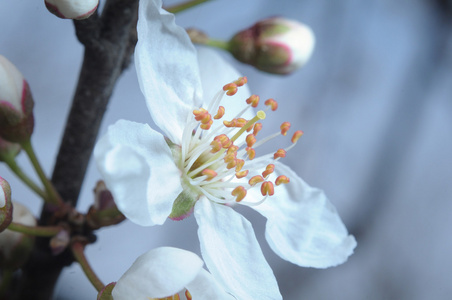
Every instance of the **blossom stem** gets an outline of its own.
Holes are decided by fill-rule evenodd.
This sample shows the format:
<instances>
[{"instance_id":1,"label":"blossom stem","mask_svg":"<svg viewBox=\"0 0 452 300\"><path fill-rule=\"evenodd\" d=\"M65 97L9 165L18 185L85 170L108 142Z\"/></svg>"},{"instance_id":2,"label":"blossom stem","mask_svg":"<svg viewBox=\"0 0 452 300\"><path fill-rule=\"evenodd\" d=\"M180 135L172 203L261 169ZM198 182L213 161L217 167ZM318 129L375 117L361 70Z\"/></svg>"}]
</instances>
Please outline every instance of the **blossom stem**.
<instances>
[{"instance_id":1,"label":"blossom stem","mask_svg":"<svg viewBox=\"0 0 452 300\"><path fill-rule=\"evenodd\" d=\"M230 47L229 43L221 40L210 39L210 37L205 43L205 45L217 48L222 50L229 51Z\"/></svg>"},{"instance_id":2,"label":"blossom stem","mask_svg":"<svg viewBox=\"0 0 452 300\"><path fill-rule=\"evenodd\" d=\"M11 170L15 173L18 178L22 180L27 186L43 199L46 200L47 196L45 192L30 178L27 176L16 162L14 158L10 159L5 160L6 163Z\"/></svg>"},{"instance_id":3,"label":"blossom stem","mask_svg":"<svg viewBox=\"0 0 452 300\"><path fill-rule=\"evenodd\" d=\"M29 158L39 177L41 181L45 188L47 195L45 199L49 202L57 205L63 203L55 188L48 178L46 176L41 166L32 146L30 140L29 140L21 144L22 147L25 151Z\"/></svg>"},{"instance_id":4,"label":"blossom stem","mask_svg":"<svg viewBox=\"0 0 452 300\"><path fill-rule=\"evenodd\" d=\"M19 223L11 222L8 227L8 229L14 231L26 234L35 236L48 237L52 237L60 232L63 229L59 226L32 226L24 225Z\"/></svg>"},{"instance_id":5,"label":"blossom stem","mask_svg":"<svg viewBox=\"0 0 452 300\"><path fill-rule=\"evenodd\" d=\"M75 258L82 268L84 272L88 279L96 289L99 293L105 286L95 273L94 271L87 260L84 251L84 245L80 242L74 242L71 247L72 252Z\"/></svg>"},{"instance_id":6,"label":"blossom stem","mask_svg":"<svg viewBox=\"0 0 452 300\"><path fill-rule=\"evenodd\" d=\"M192 0L183 3L168 7L165 7L164 9L174 14L191 8L208 1L211 1L209 0Z\"/></svg>"}]
</instances>

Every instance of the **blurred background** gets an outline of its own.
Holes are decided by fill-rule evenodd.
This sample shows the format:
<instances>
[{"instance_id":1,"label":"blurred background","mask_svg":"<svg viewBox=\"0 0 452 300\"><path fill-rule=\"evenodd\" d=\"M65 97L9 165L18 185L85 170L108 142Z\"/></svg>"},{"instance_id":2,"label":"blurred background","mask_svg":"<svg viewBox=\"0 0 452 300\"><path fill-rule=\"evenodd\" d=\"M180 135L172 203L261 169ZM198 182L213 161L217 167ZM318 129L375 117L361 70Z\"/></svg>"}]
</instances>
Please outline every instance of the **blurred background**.
<instances>
[{"instance_id":1,"label":"blurred background","mask_svg":"<svg viewBox=\"0 0 452 300\"><path fill-rule=\"evenodd\" d=\"M279 101L280 108L273 118L265 120L277 125L286 120L306 132L300 143L289 154L285 161L311 185L324 189L359 244L355 252L344 265L324 270L301 268L280 259L269 248L264 239L265 219L248 209L241 210L252 222L265 254L276 275L282 295L287 299L449 299L452 291L452 2L445 0L370 0L366 1L286 0L217 0L177 15L177 24L202 29L214 38L225 39L265 17L281 15L307 23L314 31L317 41L312 59L302 70L285 77L265 74L233 60L226 52L223 56L248 78L251 91L266 99L272 97ZM0 53L13 62L28 80L35 100L35 131L32 141L46 171L50 176L77 79L84 48L76 40L72 21L57 19L45 9L43 1L16 0L0 3ZM159 246L176 246L199 253L196 222L193 217L180 222L167 221L164 226L143 228L126 221L117 226L100 230L97 243L88 247L87 254L94 268L105 283L116 281L140 254ZM152 124L136 79L133 64L119 80L105 118L101 132L118 119L125 119ZM96 293L76 263L64 270L54 295L57 300L95 299ZM37 216L40 210L40 202L1 164L0 174L11 183L14 199L28 205ZM91 161L78 208L85 212L93 200L92 190L100 175ZM30 170L25 154L20 154L19 161L26 170ZM164 1L168 6L178 1Z\"/></svg>"}]
</instances>

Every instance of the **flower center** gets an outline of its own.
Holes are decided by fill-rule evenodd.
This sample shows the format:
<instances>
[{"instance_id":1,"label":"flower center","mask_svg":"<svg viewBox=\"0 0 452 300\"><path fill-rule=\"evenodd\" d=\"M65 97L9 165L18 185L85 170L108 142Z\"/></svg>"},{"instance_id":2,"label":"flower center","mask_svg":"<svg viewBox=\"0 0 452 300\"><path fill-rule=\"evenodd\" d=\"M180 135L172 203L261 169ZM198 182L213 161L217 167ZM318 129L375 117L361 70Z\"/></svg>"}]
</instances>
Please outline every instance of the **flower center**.
<instances>
[{"instance_id":1,"label":"flower center","mask_svg":"<svg viewBox=\"0 0 452 300\"><path fill-rule=\"evenodd\" d=\"M290 181L287 176L281 175L276 178L272 175L276 167L272 162L284 157L287 151L291 149L302 135L302 131L296 131L292 138L292 145L285 148L280 148L273 152L256 158L256 148L280 135L286 136L290 126L290 122L284 122L277 132L258 141L257 136L262 127L261 121L266 118L266 113L262 110L258 111L254 117L250 119L242 118L246 111L259 105L259 96L253 95L247 99L245 108L241 111L231 120L220 120L225 116L226 108L220 105L224 96L231 96L237 93L237 89L247 83L246 77L242 77L237 80L224 86L222 90L214 97L207 108L194 109L193 114L188 117L187 124L184 131L180 148L180 156L177 160L178 166L182 172L182 181L185 189L199 196L203 195L212 201L220 203L239 203L249 205L258 205L275 194L275 185L286 184ZM248 190L259 187L263 198L257 199L246 198ZM264 102L268 110L276 111L278 104L274 99L269 99ZM215 111L214 117L210 112Z\"/></svg>"}]
</instances>

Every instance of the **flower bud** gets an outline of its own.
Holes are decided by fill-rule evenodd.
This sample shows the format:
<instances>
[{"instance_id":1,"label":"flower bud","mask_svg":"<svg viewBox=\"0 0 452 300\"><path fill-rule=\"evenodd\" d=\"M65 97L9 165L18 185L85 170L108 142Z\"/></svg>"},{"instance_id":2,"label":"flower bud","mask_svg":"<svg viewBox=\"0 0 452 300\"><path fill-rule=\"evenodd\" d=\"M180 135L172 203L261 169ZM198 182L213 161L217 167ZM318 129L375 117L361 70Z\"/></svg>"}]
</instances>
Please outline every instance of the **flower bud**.
<instances>
[{"instance_id":1,"label":"flower bud","mask_svg":"<svg viewBox=\"0 0 452 300\"><path fill-rule=\"evenodd\" d=\"M0 178L0 232L1 232L6 229L11 222L12 221L12 217L13 209L11 201L11 191L9 183L1 177Z\"/></svg>"},{"instance_id":2,"label":"flower bud","mask_svg":"<svg viewBox=\"0 0 452 300\"><path fill-rule=\"evenodd\" d=\"M5 161L10 160L15 158L20 151L22 147L18 144L9 142L5 140L0 137L0 161Z\"/></svg>"},{"instance_id":3,"label":"flower bud","mask_svg":"<svg viewBox=\"0 0 452 300\"><path fill-rule=\"evenodd\" d=\"M85 19L92 15L96 10L99 4L99 0L45 0L45 4L48 10L55 15L60 18L65 19L73 19L80 20Z\"/></svg>"},{"instance_id":4,"label":"flower bud","mask_svg":"<svg viewBox=\"0 0 452 300\"><path fill-rule=\"evenodd\" d=\"M13 270L18 268L26 262L31 252L34 241L34 237L7 229L0 233L0 268L12 269ZM15 202L13 204L14 210L13 208L12 220L16 223L32 226L36 226L36 220L27 208L19 203Z\"/></svg>"},{"instance_id":5,"label":"flower bud","mask_svg":"<svg viewBox=\"0 0 452 300\"><path fill-rule=\"evenodd\" d=\"M94 190L95 197L94 201L94 205L91 206L88 212L86 217L88 223L92 229L97 229L101 227L113 225L117 224L121 222L125 219L124 215L118 210L111 193L107 188L103 181L98 181Z\"/></svg>"},{"instance_id":6,"label":"flower bud","mask_svg":"<svg viewBox=\"0 0 452 300\"><path fill-rule=\"evenodd\" d=\"M263 71L278 74L288 74L303 66L307 62L311 55L315 44L315 38L311 29L307 26L296 21L278 17L273 17L258 22L251 27L236 34L229 42L229 50L235 58L244 63L250 64Z\"/></svg>"},{"instance_id":7,"label":"flower bud","mask_svg":"<svg viewBox=\"0 0 452 300\"><path fill-rule=\"evenodd\" d=\"M26 141L29 139L33 131L34 124L33 109L34 104L28 84L19 71L11 62L4 57L0 55L0 136L8 141L18 143Z\"/></svg>"}]
</instances>

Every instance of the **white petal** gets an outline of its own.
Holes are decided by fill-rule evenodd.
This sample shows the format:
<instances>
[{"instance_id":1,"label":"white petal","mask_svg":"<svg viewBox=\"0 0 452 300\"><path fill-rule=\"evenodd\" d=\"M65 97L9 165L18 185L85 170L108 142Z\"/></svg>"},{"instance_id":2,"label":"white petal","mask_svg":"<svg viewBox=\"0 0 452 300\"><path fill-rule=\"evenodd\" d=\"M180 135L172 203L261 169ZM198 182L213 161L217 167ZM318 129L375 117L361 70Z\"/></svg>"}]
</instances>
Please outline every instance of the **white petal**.
<instances>
[{"instance_id":1,"label":"white petal","mask_svg":"<svg viewBox=\"0 0 452 300\"><path fill-rule=\"evenodd\" d=\"M183 130L188 115L193 109L194 104L200 103L202 91L199 74L199 70L197 62L196 51L184 29L175 24L174 15L167 12L161 8L161 0L147 1L140 1L139 12L139 18L137 27L138 33L138 41L135 52L135 63L140 86L145 98L152 117L157 126L175 143L180 144Z\"/></svg>"},{"instance_id":2,"label":"white petal","mask_svg":"<svg viewBox=\"0 0 452 300\"><path fill-rule=\"evenodd\" d=\"M352 253L356 245L354 237L349 235L336 210L326 197L323 191L309 186L294 172L288 167L275 161L275 176L284 175L290 177L290 183L275 187L275 195L269 198L262 204L253 208L263 215L268 219L266 227L266 238L273 251L282 258L303 267L327 268L345 262ZM259 197L257 193L253 190L254 196Z\"/></svg>"},{"instance_id":3,"label":"white petal","mask_svg":"<svg viewBox=\"0 0 452 300\"><path fill-rule=\"evenodd\" d=\"M193 299L200 300L213 300L211 299L220 300L231 300L236 298L225 292L223 288L217 283L215 279L210 273L203 269L202 269L195 279L185 287L190 293Z\"/></svg>"},{"instance_id":4,"label":"white petal","mask_svg":"<svg viewBox=\"0 0 452 300\"><path fill-rule=\"evenodd\" d=\"M186 285L193 281L202 269L203 263L201 259L194 253L180 249L168 247L160 247L152 250L140 256L119 280L113 290L112 295L115 300L128 300L132 299L137 300L153 298L161 298L171 296L184 289Z\"/></svg>"},{"instance_id":5,"label":"white petal","mask_svg":"<svg viewBox=\"0 0 452 300\"><path fill-rule=\"evenodd\" d=\"M180 172L174 163L171 152L162 135L151 129L148 125L122 120L109 127L107 134L99 140L93 152L99 169L108 187L111 191L118 208L127 218L136 223L145 226L149 226L157 224L163 224L171 211L173 202L182 190L180 179Z\"/></svg>"},{"instance_id":6,"label":"white petal","mask_svg":"<svg viewBox=\"0 0 452 300\"><path fill-rule=\"evenodd\" d=\"M198 232L203 258L209 270L219 283L224 285L226 291L229 292L238 299L282 299L275 278L271 269L265 259L255 236L254 231L251 225L244 217L237 213L230 207L210 202L210 201L203 197L195 204L195 216L199 227Z\"/></svg>"}]
</instances>

